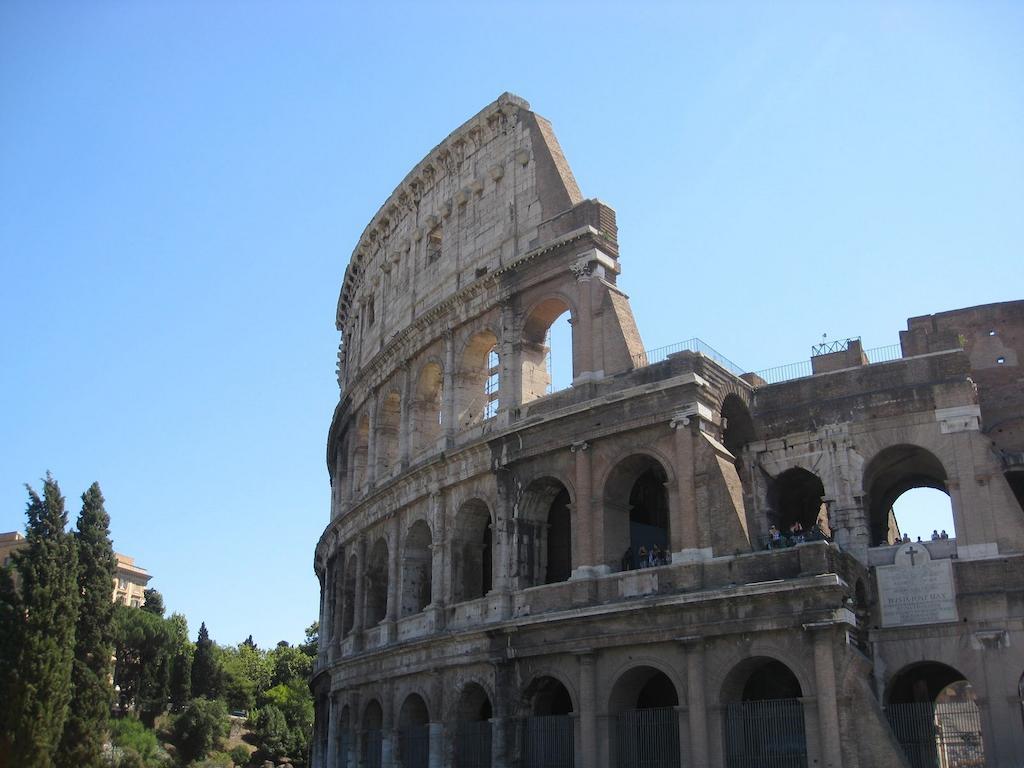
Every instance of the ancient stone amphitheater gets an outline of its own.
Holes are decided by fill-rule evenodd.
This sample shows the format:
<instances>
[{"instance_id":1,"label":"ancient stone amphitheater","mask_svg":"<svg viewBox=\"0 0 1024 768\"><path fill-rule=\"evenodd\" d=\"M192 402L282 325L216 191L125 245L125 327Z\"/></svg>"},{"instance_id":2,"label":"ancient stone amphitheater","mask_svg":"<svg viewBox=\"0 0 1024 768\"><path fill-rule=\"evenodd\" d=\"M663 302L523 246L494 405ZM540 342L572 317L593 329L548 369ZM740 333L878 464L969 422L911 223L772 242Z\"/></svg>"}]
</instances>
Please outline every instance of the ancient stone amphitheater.
<instances>
[{"instance_id":1,"label":"ancient stone amphitheater","mask_svg":"<svg viewBox=\"0 0 1024 768\"><path fill-rule=\"evenodd\" d=\"M331 518L316 548L315 567L322 588L320 650L311 684L316 701L314 766L561 767L774 766L1018 766L1024 764L1020 681L1024 666L1024 378L1024 301L911 318L896 349L864 350L856 339L819 349L805 365L745 374L698 340L645 353L626 295L616 286L620 268L615 211L581 195L549 123L507 93L455 130L414 167L370 221L351 256L338 302L340 400L329 430L327 460L332 486ZM891 507L900 494L923 486L947 493L950 537L903 544ZM552 373L552 326L561 316L571 323L571 385L561 388Z\"/></svg>"}]
</instances>

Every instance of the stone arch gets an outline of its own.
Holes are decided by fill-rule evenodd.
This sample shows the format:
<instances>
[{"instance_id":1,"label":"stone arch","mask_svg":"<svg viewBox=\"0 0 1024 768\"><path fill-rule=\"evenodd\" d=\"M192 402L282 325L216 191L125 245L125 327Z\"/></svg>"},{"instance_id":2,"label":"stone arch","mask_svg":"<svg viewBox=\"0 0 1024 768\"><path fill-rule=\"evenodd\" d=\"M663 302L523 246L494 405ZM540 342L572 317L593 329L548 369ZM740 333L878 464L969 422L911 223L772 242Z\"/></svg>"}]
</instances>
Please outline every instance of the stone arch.
<instances>
[{"instance_id":1,"label":"stone arch","mask_svg":"<svg viewBox=\"0 0 1024 768\"><path fill-rule=\"evenodd\" d=\"M358 418L352 446L352 458L351 462L353 475L352 490L353 494L363 491L369 479L368 457L370 425L369 414L365 412Z\"/></svg>"},{"instance_id":2,"label":"stone arch","mask_svg":"<svg viewBox=\"0 0 1024 768\"><path fill-rule=\"evenodd\" d=\"M898 526L892 511L893 503L906 491L916 488L933 488L949 494L948 475L941 461L930 451L920 446L908 444L897 444L882 449L866 463L863 480L870 530L870 544L875 546L893 542ZM954 528L958 527L956 510L953 510Z\"/></svg>"},{"instance_id":3,"label":"stone arch","mask_svg":"<svg viewBox=\"0 0 1024 768\"><path fill-rule=\"evenodd\" d=\"M364 706L360 725L362 746L361 753L363 765L381 765L383 748L383 710L379 701L375 698L369 700Z\"/></svg>"},{"instance_id":4,"label":"stone arch","mask_svg":"<svg viewBox=\"0 0 1024 768\"><path fill-rule=\"evenodd\" d=\"M554 392L550 365L553 356L557 354L562 361L567 357L572 377L576 375L574 360L575 338L573 334L568 351L554 349L551 343L551 329L560 318L568 313L570 326L575 328L574 319L577 313L572 303L559 292L547 296L534 304L525 314L525 319L519 341L520 389L520 402L525 403Z\"/></svg>"},{"instance_id":5,"label":"stone arch","mask_svg":"<svg viewBox=\"0 0 1024 768\"><path fill-rule=\"evenodd\" d=\"M577 710L569 688L557 677L550 675L535 676L523 690L523 707L530 716L562 716L571 714Z\"/></svg>"},{"instance_id":6,"label":"stone arch","mask_svg":"<svg viewBox=\"0 0 1024 768\"><path fill-rule=\"evenodd\" d=\"M813 537L819 531L827 536L830 535L827 506L825 502L825 489L822 480L815 474L801 467L793 467L772 478L768 488L768 515L770 524L776 526L783 536L788 538L793 543L798 543ZM796 525L801 526L798 532L792 528Z\"/></svg>"},{"instance_id":7,"label":"stone arch","mask_svg":"<svg viewBox=\"0 0 1024 768\"><path fill-rule=\"evenodd\" d=\"M651 452L635 452L617 461L608 472L604 481L603 517L605 545L604 562L613 568L624 567L636 568L648 564L641 562L643 553L649 555L656 546L666 557L670 557L670 515L668 485L671 477L668 468L672 465Z\"/></svg>"},{"instance_id":8,"label":"stone arch","mask_svg":"<svg viewBox=\"0 0 1024 768\"><path fill-rule=\"evenodd\" d=\"M355 553L351 553L348 558L345 568L344 574L342 620L342 637L347 636L354 628L355 621L356 591L356 585L358 573L358 559Z\"/></svg>"},{"instance_id":9,"label":"stone arch","mask_svg":"<svg viewBox=\"0 0 1024 768\"><path fill-rule=\"evenodd\" d=\"M377 476L382 478L387 476L400 464L401 400L401 395L397 390L391 389L383 396L378 406L376 425L376 449L378 469Z\"/></svg>"},{"instance_id":10,"label":"stone arch","mask_svg":"<svg viewBox=\"0 0 1024 768\"><path fill-rule=\"evenodd\" d=\"M735 680L734 676L738 670L751 668L761 661L772 661L781 663L795 676L802 692L806 696L815 694L813 674L809 674L805 666L804 656L800 653L793 654L780 644L761 639L757 639L741 649L719 657L709 664L706 685L708 692L717 692L721 704L727 704L729 700L724 696L728 691L735 690L729 687Z\"/></svg>"},{"instance_id":11,"label":"stone arch","mask_svg":"<svg viewBox=\"0 0 1024 768\"><path fill-rule=\"evenodd\" d=\"M455 736L454 743L454 768L472 768L491 765L491 751L493 707L493 700L487 689L480 682L470 681L463 686L454 705Z\"/></svg>"},{"instance_id":12,"label":"stone arch","mask_svg":"<svg viewBox=\"0 0 1024 768\"><path fill-rule=\"evenodd\" d=\"M443 432L444 411L443 404L444 372L440 363L431 358L421 367L417 376L410 412L412 424L413 453L418 454L435 448Z\"/></svg>"},{"instance_id":13,"label":"stone arch","mask_svg":"<svg viewBox=\"0 0 1024 768\"><path fill-rule=\"evenodd\" d=\"M493 529L491 512L487 504L479 498L472 498L462 503L456 516L453 531L452 584L453 602L461 602L483 597L490 591L493 581Z\"/></svg>"},{"instance_id":14,"label":"stone arch","mask_svg":"<svg viewBox=\"0 0 1024 768\"><path fill-rule=\"evenodd\" d=\"M353 751L355 744L355 740L353 736L353 728L351 708L347 703L342 708L337 720L337 731L338 735L336 763L340 765L354 764L355 758Z\"/></svg>"},{"instance_id":15,"label":"stone arch","mask_svg":"<svg viewBox=\"0 0 1024 768\"><path fill-rule=\"evenodd\" d=\"M723 398L720 411L722 422L723 443L729 452L737 458L737 466L741 464L741 454L745 445L756 440L757 435L753 420L748 406L738 394L731 392Z\"/></svg>"},{"instance_id":16,"label":"stone arch","mask_svg":"<svg viewBox=\"0 0 1024 768\"><path fill-rule=\"evenodd\" d=\"M528 682L523 688L519 703L519 710L525 714L542 714L535 711L535 697L540 694L547 695L553 691L552 685L560 686L565 692L569 702L568 712L579 712L578 691L573 680L569 679L562 669L554 666L542 665L533 668L533 672L526 678Z\"/></svg>"},{"instance_id":17,"label":"stone arch","mask_svg":"<svg viewBox=\"0 0 1024 768\"><path fill-rule=\"evenodd\" d=\"M365 572L364 588L365 594L365 620L367 628L373 627L384 619L386 615L389 572L389 556L387 539L383 536L378 538L369 552Z\"/></svg>"},{"instance_id":18,"label":"stone arch","mask_svg":"<svg viewBox=\"0 0 1024 768\"><path fill-rule=\"evenodd\" d=\"M468 338L463 347L457 372L455 420L461 430L493 416L496 412L500 382L498 371L501 361L495 362L497 351L498 337L489 327L474 333Z\"/></svg>"},{"instance_id":19,"label":"stone arch","mask_svg":"<svg viewBox=\"0 0 1024 768\"><path fill-rule=\"evenodd\" d=\"M941 662L926 660L906 665L893 674L886 686L885 693L886 705L916 703L933 703L945 689L954 684L961 682L969 683L967 677L956 668Z\"/></svg>"},{"instance_id":20,"label":"stone arch","mask_svg":"<svg viewBox=\"0 0 1024 768\"><path fill-rule=\"evenodd\" d=\"M523 490L520 500L517 517L517 528L519 535L518 570L524 587L568 581L573 567L571 506L572 498L568 487L558 478L547 475L530 481Z\"/></svg>"},{"instance_id":21,"label":"stone arch","mask_svg":"<svg viewBox=\"0 0 1024 768\"><path fill-rule=\"evenodd\" d=\"M801 682L794 671L784 662L768 656L753 656L742 660L733 666L725 676L720 691L722 704L744 701L760 701L778 699L799 699L805 695Z\"/></svg>"},{"instance_id":22,"label":"stone arch","mask_svg":"<svg viewBox=\"0 0 1024 768\"><path fill-rule=\"evenodd\" d=\"M615 679L609 693L608 712L613 717L612 752L617 765L635 764L663 768L680 765L679 718L676 710L681 702L680 689L673 677L658 666L650 666L644 663L633 663Z\"/></svg>"},{"instance_id":23,"label":"stone arch","mask_svg":"<svg viewBox=\"0 0 1024 768\"><path fill-rule=\"evenodd\" d=\"M432 600L432 539L430 527L424 519L418 519L409 526L404 539L404 551L402 562L401 616L409 616L421 612Z\"/></svg>"},{"instance_id":24,"label":"stone arch","mask_svg":"<svg viewBox=\"0 0 1024 768\"><path fill-rule=\"evenodd\" d=\"M406 696L399 710L398 721L398 737L397 764L403 768L429 768L430 719L429 710L424 699L420 694L413 692Z\"/></svg>"}]
</instances>

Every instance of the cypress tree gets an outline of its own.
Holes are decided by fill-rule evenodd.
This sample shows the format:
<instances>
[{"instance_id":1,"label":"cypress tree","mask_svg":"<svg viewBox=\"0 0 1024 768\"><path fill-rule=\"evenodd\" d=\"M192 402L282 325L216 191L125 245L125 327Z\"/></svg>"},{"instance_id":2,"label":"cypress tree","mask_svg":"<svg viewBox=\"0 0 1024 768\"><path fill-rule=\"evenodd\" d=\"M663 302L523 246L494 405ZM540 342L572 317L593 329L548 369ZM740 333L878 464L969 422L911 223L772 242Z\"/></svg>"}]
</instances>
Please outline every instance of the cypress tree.
<instances>
[{"instance_id":1,"label":"cypress tree","mask_svg":"<svg viewBox=\"0 0 1024 768\"><path fill-rule=\"evenodd\" d=\"M14 585L10 567L0 565L0 768L7 768L9 759L15 719L14 701L19 639L23 613L20 609L20 600Z\"/></svg>"},{"instance_id":2,"label":"cypress tree","mask_svg":"<svg viewBox=\"0 0 1024 768\"><path fill-rule=\"evenodd\" d=\"M48 473L44 481L42 499L30 486L27 513L26 545L12 556L20 579L21 598L24 617L18 641L19 649L18 677L13 698L14 726L10 765L52 768L57 747L62 735L71 696L71 674L75 643L75 625L78 611L77 554L74 539L65 529L68 521L59 487Z\"/></svg>"},{"instance_id":3,"label":"cypress tree","mask_svg":"<svg viewBox=\"0 0 1024 768\"><path fill-rule=\"evenodd\" d=\"M162 594L154 588L144 590L144 601L142 606L142 610L156 615L162 617L165 610Z\"/></svg>"},{"instance_id":4,"label":"cypress tree","mask_svg":"<svg viewBox=\"0 0 1024 768\"><path fill-rule=\"evenodd\" d=\"M208 631L203 621L198 634L191 672L193 698L205 697L210 698L217 698L220 692L220 676L212 640L209 637Z\"/></svg>"},{"instance_id":5,"label":"cypress tree","mask_svg":"<svg viewBox=\"0 0 1024 768\"><path fill-rule=\"evenodd\" d=\"M59 765L98 768L103 765L101 752L113 697L110 679L112 672L111 658L113 651L113 615L112 586L116 573L116 561L109 533L109 517L104 508L104 500L98 484L94 483L82 497L83 505L77 524L75 539L78 547L80 608L76 627L75 656L72 668L73 695L71 705L58 752L57 761Z\"/></svg>"}]
</instances>

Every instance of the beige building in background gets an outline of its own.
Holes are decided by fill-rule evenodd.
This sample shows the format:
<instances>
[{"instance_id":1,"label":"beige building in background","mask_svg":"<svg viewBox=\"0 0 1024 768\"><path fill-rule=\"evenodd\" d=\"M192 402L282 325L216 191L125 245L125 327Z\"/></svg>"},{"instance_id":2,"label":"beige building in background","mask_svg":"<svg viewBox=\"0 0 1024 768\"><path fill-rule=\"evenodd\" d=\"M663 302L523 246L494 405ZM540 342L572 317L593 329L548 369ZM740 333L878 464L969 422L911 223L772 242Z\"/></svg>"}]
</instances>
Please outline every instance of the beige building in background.
<instances>
[{"instance_id":1,"label":"beige building in background","mask_svg":"<svg viewBox=\"0 0 1024 768\"><path fill-rule=\"evenodd\" d=\"M133 607L141 607L144 601L144 592L152 577L147 570L136 565L133 558L119 553L115 553L117 563L112 595L114 601ZM26 545L25 537L19 532L0 533L0 566L9 565L11 554ZM15 573L15 581L17 584L17 574Z\"/></svg>"}]
</instances>

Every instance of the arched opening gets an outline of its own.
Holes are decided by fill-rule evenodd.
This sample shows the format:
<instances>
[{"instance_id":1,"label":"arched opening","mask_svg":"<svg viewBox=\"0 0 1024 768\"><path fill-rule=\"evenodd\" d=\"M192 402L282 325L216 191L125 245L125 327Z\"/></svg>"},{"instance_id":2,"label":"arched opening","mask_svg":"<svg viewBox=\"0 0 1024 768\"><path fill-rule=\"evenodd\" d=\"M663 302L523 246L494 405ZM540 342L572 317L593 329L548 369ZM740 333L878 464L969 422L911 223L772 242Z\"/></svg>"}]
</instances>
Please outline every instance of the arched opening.
<instances>
[{"instance_id":1,"label":"arched opening","mask_svg":"<svg viewBox=\"0 0 1024 768\"><path fill-rule=\"evenodd\" d=\"M356 596L356 586L358 567L357 557L353 554L349 556L345 572L343 591L343 613L342 635L347 636L354 628Z\"/></svg>"},{"instance_id":2,"label":"arched opening","mask_svg":"<svg viewBox=\"0 0 1024 768\"><path fill-rule=\"evenodd\" d=\"M326 693L318 693L315 698L313 731L314 737L314 749L318 762L328 760L329 740L328 724L330 717L330 710L329 699Z\"/></svg>"},{"instance_id":3,"label":"arched opening","mask_svg":"<svg viewBox=\"0 0 1024 768\"><path fill-rule=\"evenodd\" d=\"M574 730L573 705L569 692L561 682L549 675L535 679L526 689L523 702L526 715L521 721L522 768L547 768L555 766L571 768L574 763Z\"/></svg>"},{"instance_id":4,"label":"arched opening","mask_svg":"<svg viewBox=\"0 0 1024 768\"><path fill-rule=\"evenodd\" d=\"M366 594L365 611L366 628L371 628L377 624L385 618L387 606L388 578L389 571L388 552L388 546L385 538L381 538L376 541L371 551L365 571L365 590Z\"/></svg>"},{"instance_id":5,"label":"arched opening","mask_svg":"<svg viewBox=\"0 0 1024 768\"><path fill-rule=\"evenodd\" d=\"M456 714L457 719L455 731L455 768L491 768L491 749L492 727L491 720L493 713L491 702L485 690L475 682L465 686L459 697Z\"/></svg>"},{"instance_id":6,"label":"arched opening","mask_svg":"<svg viewBox=\"0 0 1024 768\"><path fill-rule=\"evenodd\" d=\"M366 768L381 768L382 764L383 742L383 711L378 701L372 700L365 707L362 720L362 765Z\"/></svg>"},{"instance_id":7,"label":"arched opening","mask_svg":"<svg viewBox=\"0 0 1024 768\"><path fill-rule=\"evenodd\" d=\"M943 491L932 488L911 488L903 493L892 503L891 518L892 530L888 533L894 542L898 539L904 541L922 541L947 539L956 537L951 500L948 494Z\"/></svg>"},{"instance_id":8,"label":"arched opening","mask_svg":"<svg viewBox=\"0 0 1024 768\"><path fill-rule=\"evenodd\" d=\"M897 500L910 489L927 488L939 490L948 496L947 475L940 461L929 451L914 445L897 445L885 449L872 459L865 470L863 487L866 492L872 545L876 546L894 543L902 532L893 509ZM955 531L948 531L950 536L955 536Z\"/></svg>"},{"instance_id":9,"label":"arched opening","mask_svg":"<svg viewBox=\"0 0 1024 768\"><path fill-rule=\"evenodd\" d=\"M468 341L464 350L458 375L458 384L456 394L456 420L460 428L467 428L497 414L500 378L499 374L500 364L498 357L496 336L490 330L475 333Z\"/></svg>"},{"instance_id":10,"label":"arched opening","mask_svg":"<svg viewBox=\"0 0 1024 768\"><path fill-rule=\"evenodd\" d=\"M780 543L795 544L831 537L828 516L828 510L824 500L825 492L823 484L818 476L800 467L794 467L775 477L769 485L768 494L770 532L768 545L776 546Z\"/></svg>"},{"instance_id":11,"label":"arched opening","mask_svg":"<svg viewBox=\"0 0 1024 768\"><path fill-rule=\"evenodd\" d=\"M352 735L351 712L349 706L345 705L342 709L338 722L337 758L336 762L339 768L348 768L355 765L354 745Z\"/></svg>"},{"instance_id":12,"label":"arched opening","mask_svg":"<svg viewBox=\"0 0 1024 768\"><path fill-rule=\"evenodd\" d=\"M571 314L568 304L558 298L549 298L534 307L525 323L520 341L521 383L521 402L525 403L570 386L574 377Z\"/></svg>"},{"instance_id":13,"label":"arched opening","mask_svg":"<svg viewBox=\"0 0 1024 768\"><path fill-rule=\"evenodd\" d=\"M369 415L364 413L358 420L355 436L352 458L353 482L352 488L353 494L362 493L368 480L368 456L369 434Z\"/></svg>"},{"instance_id":14,"label":"arched opening","mask_svg":"<svg viewBox=\"0 0 1024 768\"><path fill-rule=\"evenodd\" d=\"M639 766L654 768L680 768L678 713L679 697L675 686L665 673L652 667L643 666L631 669L622 675L613 686L608 710L614 716L613 749L614 765L618 768L635 768Z\"/></svg>"},{"instance_id":15,"label":"arched opening","mask_svg":"<svg viewBox=\"0 0 1024 768\"><path fill-rule=\"evenodd\" d=\"M1017 469L1005 472L1004 475L1022 511L1024 511L1024 470Z\"/></svg>"},{"instance_id":16,"label":"arched opening","mask_svg":"<svg viewBox=\"0 0 1024 768\"><path fill-rule=\"evenodd\" d=\"M377 421L377 446L376 451L378 463L378 478L386 478L399 464L399 439L401 415L401 399L399 393L392 391L385 396L379 407Z\"/></svg>"},{"instance_id":17,"label":"arched opening","mask_svg":"<svg viewBox=\"0 0 1024 768\"><path fill-rule=\"evenodd\" d=\"M723 443L729 452L735 455L739 464L744 446L756 439L756 434L752 418L746 405L736 394L728 394L723 401L721 413L723 422Z\"/></svg>"},{"instance_id":18,"label":"arched opening","mask_svg":"<svg viewBox=\"0 0 1024 768\"><path fill-rule=\"evenodd\" d=\"M432 542L430 528L424 520L417 520L409 529L405 538L404 556L402 560L403 573L401 605L401 616L409 616L421 612L432 600Z\"/></svg>"},{"instance_id":19,"label":"arched opening","mask_svg":"<svg viewBox=\"0 0 1024 768\"><path fill-rule=\"evenodd\" d=\"M491 590L492 580L492 560L493 538L490 512L486 504L477 498L463 504L456 517L455 529L453 535L454 550L453 567L453 599L458 602L482 598Z\"/></svg>"},{"instance_id":20,"label":"arched opening","mask_svg":"<svg viewBox=\"0 0 1024 768\"><path fill-rule=\"evenodd\" d=\"M431 362L426 364L420 371L417 381L411 411L413 423L413 451L417 454L436 448L443 429L443 373L441 367L436 363Z\"/></svg>"},{"instance_id":21,"label":"arched opening","mask_svg":"<svg viewBox=\"0 0 1024 768\"><path fill-rule=\"evenodd\" d=\"M912 766L948 766L956 768L986 764L981 729L980 713L972 685L958 670L939 662L922 662L905 668L894 676L888 687L886 714L893 732Z\"/></svg>"},{"instance_id":22,"label":"arched opening","mask_svg":"<svg viewBox=\"0 0 1024 768\"><path fill-rule=\"evenodd\" d=\"M806 765L807 756L806 737L801 685L793 672L783 663L767 657L757 657L743 661L729 673L723 686L722 699L726 707L725 736L727 768L744 768L751 765Z\"/></svg>"},{"instance_id":23,"label":"arched opening","mask_svg":"<svg viewBox=\"0 0 1024 768\"><path fill-rule=\"evenodd\" d=\"M670 561L669 505L666 488L667 474L662 464L651 456L637 454L620 461L609 475L605 485L604 511L606 551L605 558L606 564L626 569L661 565Z\"/></svg>"},{"instance_id":24,"label":"arched opening","mask_svg":"<svg viewBox=\"0 0 1024 768\"><path fill-rule=\"evenodd\" d=\"M406 697L399 712L398 733L398 764L404 768L429 768L430 722L428 708L420 695L413 693Z\"/></svg>"},{"instance_id":25,"label":"arched opening","mask_svg":"<svg viewBox=\"0 0 1024 768\"><path fill-rule=\"evenodd\" d=\"M524 492L521 500L517 519L518 541L518 570L523 587L562 582L569 578L572 568L572 552L570 499L569 492L559 480L548 476L531 482Z\"/></svg>"}]
</instances>

